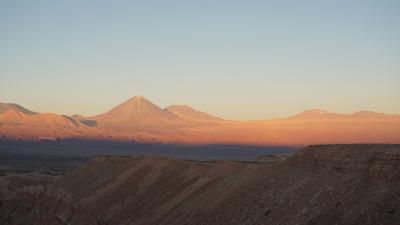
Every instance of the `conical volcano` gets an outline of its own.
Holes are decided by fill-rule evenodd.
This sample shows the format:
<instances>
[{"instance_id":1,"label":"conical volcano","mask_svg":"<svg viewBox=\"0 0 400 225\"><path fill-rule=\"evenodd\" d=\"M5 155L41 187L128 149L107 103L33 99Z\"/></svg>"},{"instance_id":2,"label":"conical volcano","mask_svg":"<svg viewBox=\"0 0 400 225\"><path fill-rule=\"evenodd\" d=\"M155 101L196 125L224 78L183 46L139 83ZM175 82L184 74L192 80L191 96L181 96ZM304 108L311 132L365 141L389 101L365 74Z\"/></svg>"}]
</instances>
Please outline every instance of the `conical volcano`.
<instances>
[{"instance_id":1,"label":"conical volcano","mask_svg":"<svg viewBox=\"0 0 400 225\"><path fill-rule=\"evenodd\" d=\"M113 108L109 111L104 114L92 118L98 121L123 126L133 126L137 125L146 126L150 126L171 124L182 121L181 119L173 114L169 112L162 109L148 100L141 96L135 96L119 105Z\"/></svg>"}]
</instances>

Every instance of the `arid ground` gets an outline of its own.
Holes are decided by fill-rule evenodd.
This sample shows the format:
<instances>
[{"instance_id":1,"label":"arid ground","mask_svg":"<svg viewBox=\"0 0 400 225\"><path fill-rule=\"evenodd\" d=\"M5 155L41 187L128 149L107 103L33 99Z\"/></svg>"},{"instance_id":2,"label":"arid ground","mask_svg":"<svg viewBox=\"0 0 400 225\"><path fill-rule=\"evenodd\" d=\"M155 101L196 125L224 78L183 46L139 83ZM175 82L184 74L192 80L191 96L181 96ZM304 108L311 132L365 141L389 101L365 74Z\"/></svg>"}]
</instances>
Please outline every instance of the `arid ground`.
<instances>
[{"instance_id":1,"label":"arid ground","mask_svg":"<svg viewBox=\"0 0 400 225\"><path fill-rule=\"evenodd\" d=\"M318 145L303 148L294 154L266 155L250 162L224 161L198 161L180 160L163 156L100 156L81 161L77 158L64 159L69 164L57 173L43 173L43 167L50 171L53 166L42 166L42 169L32 168L24 172L9 169L2 172L0 179L0 223L12 225L23 224L79 224L92 225L136 224L140 225L179 224L245 224L249 225L274 224L290 225L301 224L347 224L372 225L383 224L398 225L400 220L400 145L371 145Z\"/></svg>"}]
</instances>

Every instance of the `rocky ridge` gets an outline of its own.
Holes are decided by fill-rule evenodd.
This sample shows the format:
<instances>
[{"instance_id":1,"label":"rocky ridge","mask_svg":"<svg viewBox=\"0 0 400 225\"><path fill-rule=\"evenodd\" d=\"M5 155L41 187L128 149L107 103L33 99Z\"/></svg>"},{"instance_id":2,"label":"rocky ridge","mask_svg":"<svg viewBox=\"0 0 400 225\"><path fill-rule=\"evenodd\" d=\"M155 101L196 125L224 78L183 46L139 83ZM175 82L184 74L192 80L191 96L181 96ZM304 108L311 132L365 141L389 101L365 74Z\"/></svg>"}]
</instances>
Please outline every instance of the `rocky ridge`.
<instances>
[{"instance_id":1,"label":"rocky ridge","mask_svg":"<svg viewBox=\"0 0 400 225\"><path fill-rule=\"evenodd\" d=\"M2 197L0 211L6 212L12 205L14 214L0 216L0 222L8 221L8 224L18 224L16 218L23 214L35 221L36 215L31 210L42 212L43 208L58 203L57 210L48 219L56 217L69 218L52 224L183 224L243 224L247 225L276 224L368 224L398 224L400 215L400 145L319 145L304 148L292 156L276 157L272 160L245 163L224 161L206 162L186 161L156 156L126 157L98 157L60 178L41 185L46 188L33 194L21 188L11 197ZM39 195L42 203L39 209L30 205L37 201ZM56 196L64 196L61 202Z\"/></svg>"}]
</instances>

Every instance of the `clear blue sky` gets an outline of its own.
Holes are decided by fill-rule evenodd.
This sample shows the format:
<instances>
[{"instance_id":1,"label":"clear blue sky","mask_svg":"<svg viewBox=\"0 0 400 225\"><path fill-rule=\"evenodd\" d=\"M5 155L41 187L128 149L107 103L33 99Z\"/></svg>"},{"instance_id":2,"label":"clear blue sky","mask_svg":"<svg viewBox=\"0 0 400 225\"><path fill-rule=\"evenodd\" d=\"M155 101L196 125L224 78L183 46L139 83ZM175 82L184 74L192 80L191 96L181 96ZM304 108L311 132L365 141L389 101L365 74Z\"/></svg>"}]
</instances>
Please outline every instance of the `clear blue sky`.
<instances>
[{"instance_id":1,"label":"clear blue sky","mask_svg":"<svg viewBox=\"0 0 400 225\"><path fill-rule=\"evenodd\" d=\"M269 1L235 0L163 1L148 0L138 1L34 1L0 0L0 102L16 102L35 111L90 115L99 114L134 95L142 95L162 107L172 104L188 104L198 109L231 119L263 119L287 116L311 108L321 108L332 111L347 113L360 110L371 110L400 115L400 0L361 0Z\"/></svg>"}]
</instances>

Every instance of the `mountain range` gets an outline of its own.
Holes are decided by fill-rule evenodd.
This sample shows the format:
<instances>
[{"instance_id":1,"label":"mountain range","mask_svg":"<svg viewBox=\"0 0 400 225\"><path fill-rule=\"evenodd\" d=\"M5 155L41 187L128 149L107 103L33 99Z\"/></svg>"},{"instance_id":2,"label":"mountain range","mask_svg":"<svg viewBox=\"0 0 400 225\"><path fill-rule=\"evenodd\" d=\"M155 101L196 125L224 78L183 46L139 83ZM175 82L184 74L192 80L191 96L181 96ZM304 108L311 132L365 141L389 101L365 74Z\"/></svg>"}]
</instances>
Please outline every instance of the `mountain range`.
<instances>
[{"instance_id":1,"label":"mountain range","mask_svg":"<svg viewBox=\"0 0 400 225\"><path fill-rule=\"evenodd\" d=\"M361 111L350 114L343 114L328 112L321 109L315 109L306 111L287 118L267 120L245 121L235 121L223 119L197 110L185 105L173 105L163 109L141 96L135 96L106 112L95 116L86 117L78 115L69 116L50 113L38 113L25 108L17 104L9 103L0 103L0 137L4 139L20 139L29 140L44 139L48 140L55 139L66 139L70 138L85 139L128 141L151 143L210 144L280 145L298 145L332 143L400 143L400 115L390 115L368 111Z\"/></svg>"}]
</instances>

